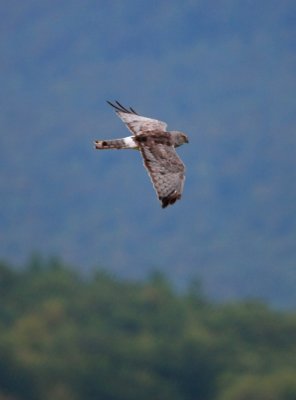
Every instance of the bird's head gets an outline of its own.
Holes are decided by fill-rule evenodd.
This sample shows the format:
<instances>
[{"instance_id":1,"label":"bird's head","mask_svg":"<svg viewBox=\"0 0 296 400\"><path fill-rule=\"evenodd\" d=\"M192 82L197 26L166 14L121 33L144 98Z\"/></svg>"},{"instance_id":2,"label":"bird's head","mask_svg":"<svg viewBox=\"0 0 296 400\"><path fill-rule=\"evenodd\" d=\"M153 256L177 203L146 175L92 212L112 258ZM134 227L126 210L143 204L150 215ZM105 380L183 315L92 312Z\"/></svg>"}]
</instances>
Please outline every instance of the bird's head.
<instances>
[{"instance_id":1,"label":"bird's head","mask_svg":"<svg viewBox=\"0 0 296 400\"><path fill-rule=\"evenodd\" d=\"M183 145L185 143L189 143L188 137L185 133L178 131L173 131L169 132L171 133L173 139L174 145L174 147L177 147Z\"/></svg>"}]
</instances>

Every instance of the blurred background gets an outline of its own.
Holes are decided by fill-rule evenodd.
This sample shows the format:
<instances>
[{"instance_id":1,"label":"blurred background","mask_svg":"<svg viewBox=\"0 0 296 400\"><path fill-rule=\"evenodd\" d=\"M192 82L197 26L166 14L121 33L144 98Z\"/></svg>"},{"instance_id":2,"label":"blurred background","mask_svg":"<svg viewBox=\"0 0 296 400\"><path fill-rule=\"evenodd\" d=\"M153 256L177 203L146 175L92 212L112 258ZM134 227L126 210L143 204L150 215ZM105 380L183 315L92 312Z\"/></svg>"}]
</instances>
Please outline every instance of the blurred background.
<instances>
[{"instance_id":1,"label":"blurred background","mask_svg":"<svg viewBox=\"0 0 296 400\"><path fill-rule=\"evenodd\" d=\"M0 285L3 296L1 325L0 399L173 399L270 400L296 399L296 365L291 356L295 350L296 262L296 129L295 70L296 6L293 0L223 1L93 1L20 1L0 2L0 85ZM137 152L95 152L92 141L127 136L128 132L105 100L117 100L144 115L166 121L170 130L182 130L189 135L190 143L177 151L188 167L182 201L162 210ZM109 380L112 375L122 384L118 394ZM115 371L118 361L123 367ZM136 390L128 390L136 382Z\"/></svg>"}]
</instances>

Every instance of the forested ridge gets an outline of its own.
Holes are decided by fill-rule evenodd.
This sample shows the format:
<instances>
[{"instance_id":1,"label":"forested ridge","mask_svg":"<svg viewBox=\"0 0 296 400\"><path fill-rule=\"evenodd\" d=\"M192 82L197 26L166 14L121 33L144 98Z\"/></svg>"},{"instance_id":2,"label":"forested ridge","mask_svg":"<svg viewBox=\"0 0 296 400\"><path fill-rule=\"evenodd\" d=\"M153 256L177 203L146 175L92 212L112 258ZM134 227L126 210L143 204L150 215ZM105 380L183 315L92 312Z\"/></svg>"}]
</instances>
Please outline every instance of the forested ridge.
<instances>
[{"instance_id":1,"label":"forested ridge","mask_svg":"<svg viewBox=\"0 0 296 400\"><path fill-rule=\"evenodd\" d=\"M166 400L296 400L296 313L274 310L256 300L219 305L206 300L198 284L192 284L185 292L177 293L164 276L154 272L145 282L136 282L119 279L101 270L96 271L89 277L84 277L56 259L46 260L34 258L21 269L16 269L4 262L0 266L0 400L7 400L78 400L82 399L125 400L141 399Z\"/></svg>"}]
</instances>

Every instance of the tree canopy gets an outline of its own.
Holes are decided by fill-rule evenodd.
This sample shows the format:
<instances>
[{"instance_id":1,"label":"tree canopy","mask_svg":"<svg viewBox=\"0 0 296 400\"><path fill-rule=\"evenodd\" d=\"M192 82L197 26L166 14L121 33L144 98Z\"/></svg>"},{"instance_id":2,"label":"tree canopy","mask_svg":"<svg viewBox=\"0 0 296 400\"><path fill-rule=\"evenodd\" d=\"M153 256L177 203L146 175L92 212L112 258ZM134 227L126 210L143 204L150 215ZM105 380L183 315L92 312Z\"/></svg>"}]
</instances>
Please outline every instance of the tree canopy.
<instances>
[{"instance_id":1,"label":"tree canopy","mask_svg":"<svg viewBox=\"0 0 296 400\"><path fill-rule=\"evenodd\" d=\"M23 269L16 269L4 262L0 263L0 400L75 400L86 399L122 400L145 399L164 400L294 400L296 396L296 313L284 311L277 311L258 301L238 302L221 305L210 302L203 295L199 285L194 284L183 293L176 292L164 276L155 274L145 281L138 282L123 280L98 270L90 277L84 277L56 259L46 260L34 258Z\"/></svg>"}]
</instances>

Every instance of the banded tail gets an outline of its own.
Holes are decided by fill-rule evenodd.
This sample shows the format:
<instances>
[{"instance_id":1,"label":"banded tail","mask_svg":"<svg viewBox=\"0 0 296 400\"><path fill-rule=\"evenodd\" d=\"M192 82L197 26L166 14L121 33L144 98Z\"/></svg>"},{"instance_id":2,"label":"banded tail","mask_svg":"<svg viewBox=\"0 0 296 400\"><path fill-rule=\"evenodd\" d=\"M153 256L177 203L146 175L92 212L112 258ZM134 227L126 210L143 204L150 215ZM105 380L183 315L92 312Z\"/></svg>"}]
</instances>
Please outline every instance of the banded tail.
<instances>
[{"instance_id":1,"label":"banded tail","mask_svg":"<svg viewBox=\"0 0 296 400\"><path fill-rule=\"evenodd\" d=\"M95 149L105 150L103 149L137 149L138 147L133 138L132 136L120 139L106 140L99 141L101 140L99 140L94 141Z\"/></svg>"}]
</instances>

